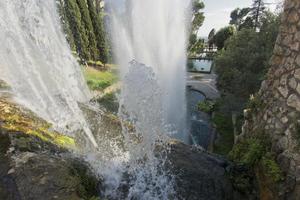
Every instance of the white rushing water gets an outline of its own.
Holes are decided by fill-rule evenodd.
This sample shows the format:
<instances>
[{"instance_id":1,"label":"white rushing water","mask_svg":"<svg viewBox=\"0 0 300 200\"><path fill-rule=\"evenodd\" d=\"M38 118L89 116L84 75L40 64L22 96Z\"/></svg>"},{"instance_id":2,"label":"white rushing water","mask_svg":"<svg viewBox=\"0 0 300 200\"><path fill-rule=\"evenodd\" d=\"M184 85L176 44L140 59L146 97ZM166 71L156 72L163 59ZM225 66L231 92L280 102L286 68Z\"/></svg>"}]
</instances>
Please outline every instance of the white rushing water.
<instances>
[{"instance_id":1,"label":"white rushing water","mask_svg":"<svg viewBox=\"0 0 300 200\"><path fill-rule=\"evenodd\" d=\"M18 102L29 108L43 118L53 123L56 128L66 131L67 126L71 133L75 129L84 129L91 142L97 147L96 143L82 115L77 102L86 102L90 99L90 94L81 72L80 66L72 55L60 25L59 17L56 11L56 4L54 0L0 0L0 78L7 82L12 88Z\"/></svg>"},{"instance_id":2,"label":"white rushing water","mask_svg":"<svg viewBox=\"0 0 300 200\"><path fill-rule=\"evenodd\" d=\"M188 143L186 124L185 80L186 70L186 46L188 31L189 0L106 0L107 10L110 15L110 24L109 29L112 35L115 57L121 69L122 87L120 97L120 106L119 115L123 122L123 133L125 140L125 147L128 151L127 172L130 178L130 187L126 199L174 199L174 176L164 167L167 160L167 139L170 135ZM128 122L133 125L134 129L128 128Z\"/></svg>"},{"instance_id":3,"label":"white rushing water","mask_svg":"<svg viewBox=\"0 0 300 200\"><path fill-rule=\"evenodd\" d=\"M111 16L111 31L114 43L114 50L116 59L121 68L121 75L123 78L128 71L128 63L134 59L139 62L151 67L157 79L159 86L164 92L161 97L162 104L160 108L154 108L162 111L163 117L167 123L171 125L176 133L175 137L187 142L188 138L186 128L185 78L186 72L186 47L188 31L188 18L187 14L190 0L106 0L108 11ZM150 102L149 107L155 107Z\"/></svg>"}]
</instances>

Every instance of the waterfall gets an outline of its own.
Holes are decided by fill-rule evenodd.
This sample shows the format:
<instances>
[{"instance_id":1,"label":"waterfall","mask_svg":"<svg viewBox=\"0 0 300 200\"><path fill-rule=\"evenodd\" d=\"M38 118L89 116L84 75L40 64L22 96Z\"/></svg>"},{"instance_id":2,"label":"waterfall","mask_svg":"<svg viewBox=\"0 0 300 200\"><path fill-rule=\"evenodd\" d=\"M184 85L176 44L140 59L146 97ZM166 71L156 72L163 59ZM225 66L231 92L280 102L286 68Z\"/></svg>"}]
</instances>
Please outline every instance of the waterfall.
<instances>
[{"instance_id":1,"label":"waterfall","mask_svg":"<svg viewBox=\"0 0 300 200\"><path fill-rule=\"evenodd\" d=\"M115 56L118 63L121 67L121 77L124 77L128 72L128 63L134 59L139 62L151 67L157 78L159 86L164 92L161 97L162 102L161 107L156 109L161 110L166 123L172 126L176 137L186 142L188 141L186 126L185 80L186 70L186 47L188 31L187 26L189 17L187 16L190 0L107 0L106 3L111 17L110 30L113 40ZM150 103L149 107L155 106Z\"/></svg>"},{"instance_id":2,"label":"waterfall","mask_svg":"<svg viewBox=\"0 0 300 200\"><path fill-rule=\"evenodd\" d=\"M60 21L56 8L56 4L54 0L0 0L0 77L12 87L16 100L30 109L46 120L52 123L56 128L61 129L65 132L67 126L71 133L75 129L84 129L88 137L95 146L97 145L88 127L78 106L78 102L86 102L90 99L90 94L84 79L79 65L72 55L67 42L61 28Z\"/></svg>"}]
</instances>

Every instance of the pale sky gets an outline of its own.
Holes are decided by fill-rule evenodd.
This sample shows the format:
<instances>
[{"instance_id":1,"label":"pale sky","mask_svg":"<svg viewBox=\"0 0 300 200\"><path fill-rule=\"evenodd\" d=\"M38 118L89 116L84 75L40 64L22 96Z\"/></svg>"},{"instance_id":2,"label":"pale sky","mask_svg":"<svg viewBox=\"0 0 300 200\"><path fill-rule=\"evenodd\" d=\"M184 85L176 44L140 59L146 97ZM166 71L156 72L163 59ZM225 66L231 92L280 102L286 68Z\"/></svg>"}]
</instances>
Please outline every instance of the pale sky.
<instances>
[{"instance_id":1,"label":"pale sky","mask_svg":"<svg viewBox=\"0 0 300 200\"><path fill-rule=\"evenodd\" d=\"M242 8L251 6L253 1L251 0L203 0L205 4L205 7L204 12L205 18L204 25L200 28L199 32L199 36L203 37L207 37L210 31L214 28L217 30L229 24L230 18L230 14L236 7ZM278 3L282 2L282 0L265 0L265 3ZM269 9L275 10L276 5L267 5L271 8Z\"/></svg>"}]
</instances>

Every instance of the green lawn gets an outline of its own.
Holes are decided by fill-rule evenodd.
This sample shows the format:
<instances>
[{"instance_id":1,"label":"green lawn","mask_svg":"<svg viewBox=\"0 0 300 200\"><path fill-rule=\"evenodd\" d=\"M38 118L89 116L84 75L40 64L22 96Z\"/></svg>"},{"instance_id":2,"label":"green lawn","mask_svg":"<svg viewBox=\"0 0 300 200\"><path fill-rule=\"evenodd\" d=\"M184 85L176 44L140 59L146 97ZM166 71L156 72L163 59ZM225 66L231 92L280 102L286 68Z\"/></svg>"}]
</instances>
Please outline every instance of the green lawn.
<instances>
[{"instance_id":1,"label":"green lawn","mask_svg":"<svg viewBox=\"0 0 300 200\"><path fill-rule=\"evenodd\" d=\"M108 87L117 82L118 80L118 76L114 73L110 71L100 71L95 69L91 67L87 67L83 69L84 75L88 85L91 90L103 90Z\"/></svg>"}]
</instances>

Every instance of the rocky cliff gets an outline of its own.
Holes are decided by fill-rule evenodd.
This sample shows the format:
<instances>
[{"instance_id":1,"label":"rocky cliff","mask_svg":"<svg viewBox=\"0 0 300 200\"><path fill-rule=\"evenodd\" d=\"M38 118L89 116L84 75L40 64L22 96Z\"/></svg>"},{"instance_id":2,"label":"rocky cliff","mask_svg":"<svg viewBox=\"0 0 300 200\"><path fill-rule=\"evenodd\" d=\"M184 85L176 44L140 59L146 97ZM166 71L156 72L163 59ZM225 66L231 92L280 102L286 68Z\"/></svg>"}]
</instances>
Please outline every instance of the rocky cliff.
<instances>
[{"instance_id":1,"label":"rocky cliff","mask_svg":"<svg viewBox=\"0 0 300 200\"><path fill-rule=\"evenodd\" d=\"M248 152L241 153L243 148L248 147L248 151L251 147L256 154L255 160L251 163L259 185L261 199L286 199L293 200L300 199L300 0L285 0L284 9L279 35L277 39L273 55L270 62L270 69L268 73L267 78L263 83L258 94L251 99L251 107L245 113L246 122L243 128L243 133L237 139L238 143L233 150L233 156L237 160L242 160L246 161L249 157L245 156Z\"/></svg>"}]
</instances>

